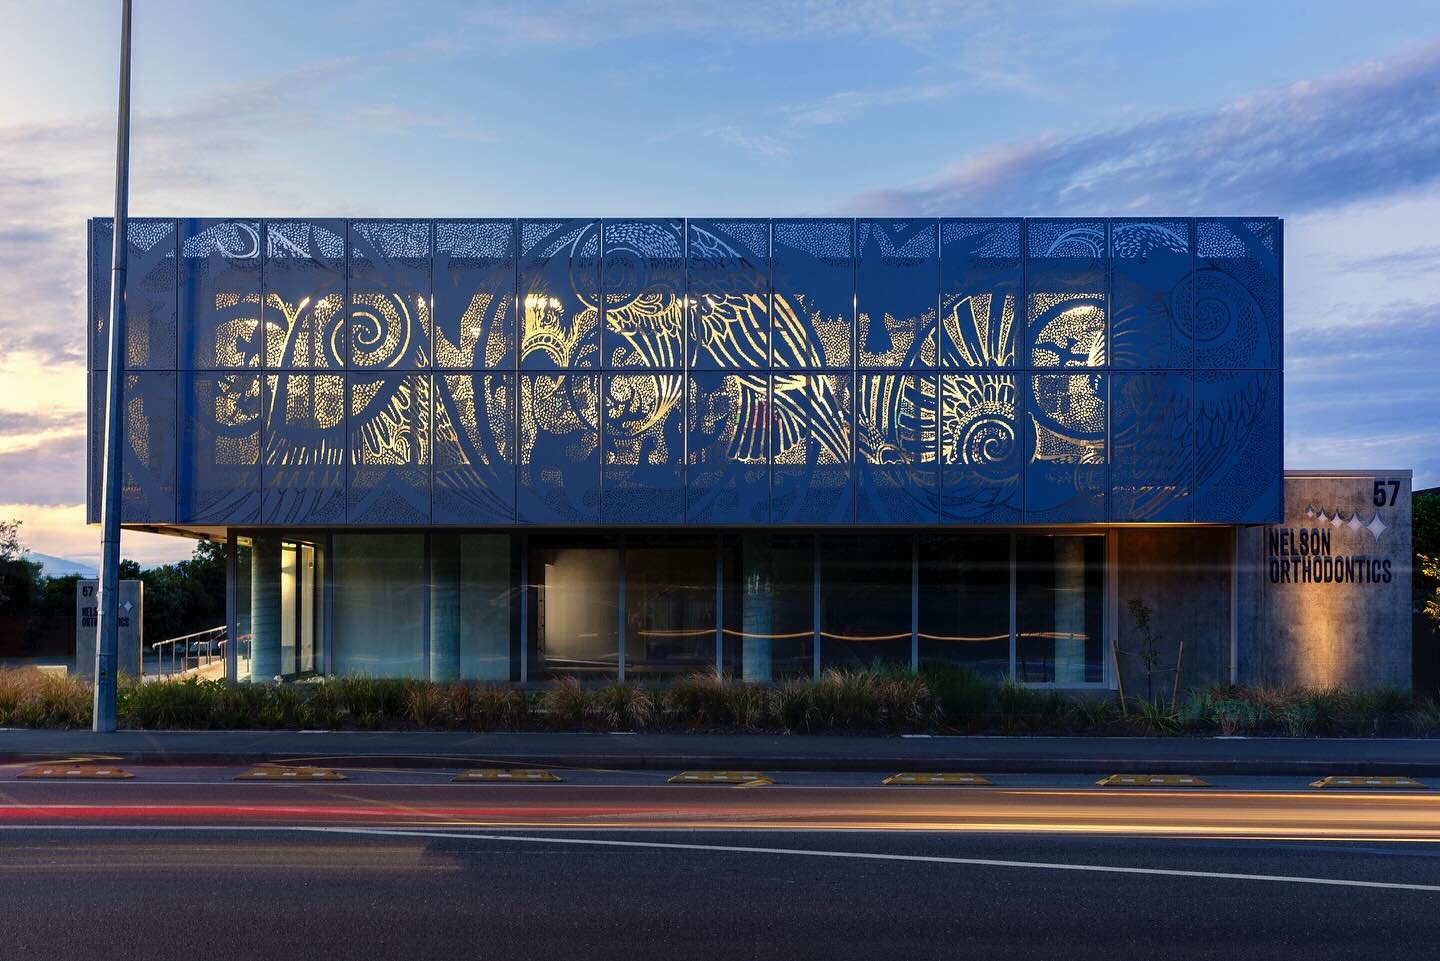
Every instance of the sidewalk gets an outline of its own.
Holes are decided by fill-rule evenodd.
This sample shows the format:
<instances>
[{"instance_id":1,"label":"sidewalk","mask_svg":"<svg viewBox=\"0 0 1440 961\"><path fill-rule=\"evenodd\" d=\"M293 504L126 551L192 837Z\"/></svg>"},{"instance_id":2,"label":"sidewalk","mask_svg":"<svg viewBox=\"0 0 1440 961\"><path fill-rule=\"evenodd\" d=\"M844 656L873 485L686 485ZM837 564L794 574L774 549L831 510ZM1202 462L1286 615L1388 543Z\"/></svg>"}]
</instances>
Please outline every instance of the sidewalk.
<instances>
[{"instance_id":1,"label":"sidewalk","mask_svg":"<svg viewBox=\"0 0 1440 961\"><path fill-rule=\"evenodd\" d=\"M112 734L71 731L0 729L0 764L100 755L132 763L231 765L303 759L420 767L549 766L615 769L755 769L773 771L923 771L995 773L1160 773L1282 775L1374 774L1440 777L1440 739L1416 739L834 736L655 733L296 732L292 731L187 732L122 731Z\"/></svg>"}]
</instances>

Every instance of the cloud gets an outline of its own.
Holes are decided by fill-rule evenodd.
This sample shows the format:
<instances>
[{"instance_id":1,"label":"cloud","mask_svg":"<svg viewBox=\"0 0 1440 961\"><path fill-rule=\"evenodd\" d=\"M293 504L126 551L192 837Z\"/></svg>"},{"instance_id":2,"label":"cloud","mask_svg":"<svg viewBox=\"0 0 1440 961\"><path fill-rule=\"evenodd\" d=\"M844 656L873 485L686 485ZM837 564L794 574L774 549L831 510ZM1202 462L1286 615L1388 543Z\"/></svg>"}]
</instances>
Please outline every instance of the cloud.
<instances>
[{"instance_id":1,"label":"cloud","mask_svg":"<svg viewBox=\"0 0 1440 961\"><path fill-rule=\"evenodd\" d=\"M859 213L897 215L1140 214L1205 212L1291 215L1440 182L1440 44L1430 44L1406 55L1243 98L1212 109L1161 114L1131 125L1084 133L1052 133L961 159L928 183L861 194L845 206Z\"/></svg>"},{"instance_id":2,"label":"cloud","mask_svg":"<svg viewBox=\"0 0 1440 961\"><path fill-rule=\"evenodd\" d=\"M460 30L433 42L444 49L456 49L482 37L486 45L501 42L532 45L542 49L552 46L586 47L639 37L689 35L740 37L750 42L783 41L805 36L832 37L886 37L907 40L927 38L940 24L953 28L1014 14L1014 5L990 0L792 0L780 4L770 0L730 0L724 3L676 2L672 0L610 0L600 9L587 0L567 0L538 4L525 0L495 0L484 4L463 3L452 6Z\"/></svg>"},{"instance_id":3,"label":"cloud","mask_svg":"<svg viewBox=\"0 0 1440 961\"><path fill-rule=\"evenodd\" d=\"M1364 313L1347 311L1345 323L1303 327L1287 334L1285 350L1287 466L1297 468L1366 467L1413 467L1420 487L1440 476L1440 425L1433 413L1440 409L1440 380L1435 376L1433 359L1415 345L1440 343L1440 303L1395 302L1377 304Z\"/></svg>"}]
</instances>

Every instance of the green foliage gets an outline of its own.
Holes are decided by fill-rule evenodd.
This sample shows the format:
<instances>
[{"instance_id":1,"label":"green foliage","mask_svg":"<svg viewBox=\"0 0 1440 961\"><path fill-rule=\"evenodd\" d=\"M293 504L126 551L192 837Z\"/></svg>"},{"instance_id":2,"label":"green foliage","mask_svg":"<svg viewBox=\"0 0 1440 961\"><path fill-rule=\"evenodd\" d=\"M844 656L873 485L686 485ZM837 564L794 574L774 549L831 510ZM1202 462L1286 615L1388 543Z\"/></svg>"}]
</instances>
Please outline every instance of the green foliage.
<instances>
[{"instance_id":1,"label":"green foliage","mask_svg":"<svg viewBox=\"0 0 1440 961\"><path fill-rule=\"evenodd\" d=\"M1181 729L1181 722L1176 712L1164 698L1148 699L1135 698L1130 705L1130 716L1133 723L1144 733L1153 736L1175 734Z\"/></svg>"},{"instance_id":2,"label":"green foliage","mask_svg":"<svg viewBox=\"0 0 1440 961\"><path fill-rule=\"evenodd\" d=\"M144 584L145 638L151 643L216 627L225 622L225 546L221 543L199 542L190 559L139 571L137 566L133 574L122 573L122 577L138 577Z\"/></svg>"},{"instance_id":3,"label":"green foliage","mask_svg":"<svg viewBox=\"0 0 1440 961\"><path fill-rule=\"evenodd\" d=\"M40 564L26 559L26 552L18 532L22 522L15 520L0 521L0 613L27 613L35 603L43 582Z\"/></svg>"},{"instance_id":4,"label":"green foliage","mask_svg":"<svg viewBox=\"0 0 1440 961\"><path fill-rule=\"evenodd\" d=\"M814 724L816 716L813 684L805 680L792 680L776 690L774 700L774 715L783 730L790 733L809 732Z\"/></svg>"},{"instance_id":5,"label":"green foliage","mask_svg":"<svg viewBox=\"0 0 1440 961\"><path fill-rule=\"evenodd\" d=\"M648 692L627 684L613 684L600 689L595 696L595 706L600 720L607 728L619 730L631 730L647 726L655 715L655 705Z\"/></svg>"},{"instance_id":6,"label":"green foliage","mask_svg":"<svg viewBox=\"0 0 1440 961\"><path fill-rule=\"evenodd\" d=\"M1127 603L1140 643L1139 657L1146 676L1146 700L1153 698L1153 676L1158 666L1163 635L1154 631L1152 623L1152 610L1139 598L1131 598Z\"/></svg>"},{"instance_id":7,"label":"green foliage","mask_svg":"<svg viewBox=\"0 0 1440 961\"><path fill-rule=\"evenodd\" d=\"M18 669L0 669L0 726L41 727L88 727L91 722L92 695L89 687L73 677L26 667Z\"/></svg>"},{"instance_id":8,"label":"green foliage","mask_svg":"<svg viewBox=\"0 0 1440 961\"><path fill-rule=\"evenodd\" d=\"M1418 737L1433 737L1440 733L1440 702L1432 698L1417 702L1407 716L1408 725L1410 733Z\"/></svg>"},{"instance_id":9,"label":"green foliage","mask_svg":"<svg viewBox=\"0 0 1440 961\"><path fill-rule=\"evenodd\" d=\"M687 726L693 727L729 725L735 721L732 700L729 689L735 682L731 682L718 672L712 671L707 673L684 676L673 681L667 691L665 700L668 707L668 715L673 719Z\"/></svg>"},{"instance_id":10,"label":"green foliage","mask_svg":"<svg viewBox=\"0 0 1440 961\"><path fill-rule=\"evenodd\" d=\"M542 705L552 726L564 729L578 729L586 727L594 712L594 698L577 677L564 677L555 681L543 698Z\"/></svg>"},{"instance_id":11,"label":"green foliage","mask_svg":"<svg viewBox=\"0 0 1440 961\"><path fill-rule=\"evenodd\" d=\"M997 683L965 668L948 665L935 665L922 668L921 674L940 707L945 721L956 726L969 727L980 723L991 710L996 698Z\"/></svg>"},{"instance_id":12,"label":"green foliage","mask_svg":"<svg viewBox=\"0 0 1440 961\"><path fill-rule=\"evenodd\" d=\"M1190 693L1176 712L1162 699L1137 699L1129 703L1129 724L1121 725L1115 701L1098 693L1037 689L1013 683L995 685L961 671L829 670L817 681L797 678L778 687L748 684L712 672L678 678L667 687L614 684L590 688L574 677L556 681L544 693L524 691L511 685L347 677L288 684L236 684L190 678L121 683L118 716L123 727L152 729L361 728L447 727L464 730L528 730L542 724L558 729L671 727L809 732L823 731L946 730L959 723L974 731L1069 733L1140 731L1148 734L1285 732L1291 735L1409 733L1427 736L1440 732L1440 701L1416 701L1405 691L1348 692L1335 688L1220 687ZM26 668L0 671L0 726L84 727L90 723L90 686L72 677Z\"/></svg>"}]
</instances>

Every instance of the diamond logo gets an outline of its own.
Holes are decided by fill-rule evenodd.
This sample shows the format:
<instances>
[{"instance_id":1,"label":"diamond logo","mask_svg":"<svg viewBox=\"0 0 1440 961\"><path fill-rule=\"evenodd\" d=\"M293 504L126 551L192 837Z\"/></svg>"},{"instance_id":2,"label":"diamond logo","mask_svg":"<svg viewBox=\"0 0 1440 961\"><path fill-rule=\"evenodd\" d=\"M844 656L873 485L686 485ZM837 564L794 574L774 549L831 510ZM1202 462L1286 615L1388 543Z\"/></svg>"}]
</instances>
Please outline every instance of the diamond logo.
<instances>
[{"instance_id":1,"label":"diamond logo","mask_svg":"<svg viewBox=\"0 0 1440 961\"><path fill-rule=\"evenodd\" d=\"M124 610L127 614L133 609L133 604L127 600L122 606Z\"/></svg>"},{"instance_id":2,"label":"diamond logo","mask_svg":"<svg viewBox=\"0 0 1440 961\"><path fill-rule=\"evenodd\" d=\"M1328 522L1330 518L1329 517L1323 508L1319 511L1318 517L1321 522Z\"/></svg>"},{"instance_id":3,"label":"diamond logo","mask_svg":"<svg viewBox=\"0 0 1440 961\"><path fill-rule=\"evenodd\" d=\"M1332 517L1330 522L1332 526L1338 529L1343 523L1340 516L1340 512L1337 510L1336 514Z\"/></svg>"},{"instance_id":4,"label":"diamond logo","mask_svg":"<svg viewBox=\"0 0 1440 961\"><path fill-rule=\"evenodd\" d=\"M1378 540L1382 533L1387 529L1387 525L1380 519L1377 512L1370 522L1366 526L1371 532L1374 537Z\"/></svg>"},{"instance_id":5,"label":"diamond logo","mask_svg":"<svg viewBox=\"0 0 1440 961\"><path fill-rule=\"evenodd\" d=\"M1352 532L1357 532L1362 528L1363 524L1358 519L1358 512L1352 514L1351 518L1347 523Z\"/></svg>"},{"instance_id":6,"label":"diamond logo","mask_svg":"<svg viewBox=\"0 0 1440 961\"><path fill-rule=\"evenodd\" d=\"M1316 511L1313 505L1308 505L1305 513L1308 518L1313 519L1316 515Z\"/></svg>"}]
</instances>

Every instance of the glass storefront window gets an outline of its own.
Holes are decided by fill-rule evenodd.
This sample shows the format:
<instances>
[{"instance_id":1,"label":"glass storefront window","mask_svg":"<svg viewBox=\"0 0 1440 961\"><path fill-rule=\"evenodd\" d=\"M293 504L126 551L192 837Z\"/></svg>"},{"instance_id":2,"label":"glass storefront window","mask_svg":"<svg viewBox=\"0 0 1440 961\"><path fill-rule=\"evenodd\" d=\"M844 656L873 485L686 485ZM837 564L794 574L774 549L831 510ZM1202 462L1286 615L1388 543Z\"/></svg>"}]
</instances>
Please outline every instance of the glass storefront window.
<instances>
[{"instance_id":1,"label":"glass storefront window","mask_svg":"<svg viewBox=\"0 0 1440 961\"><path fill-rule=\"evenodd\" d=\"M615 678L618 673L618 592L619 548L615 538L553 537L532 537L529 549L529 675L532 680L571 675L600 678Z\"/></svg>"},{"instance_id":2,"label":"glass storefront window","mask_svg":"<svg viewBox=\"0 0 1440 961\"><path fill-rule=\"evenodd\" d=\"M1104 536L1051 535L1017 535L1016 552L1017 625L1016 680L1026 683L1053 683L1059 685L1099 684L1103 681Z\"/></svg>"},{"instance_id":3,"label":"glass storefront window","mask_svg":"<svg viewBox=\"0 0 1440 961\"><path fill-rule=\"evenodd\" d=\"M429 534L337 534L332 539L259 532L236 538L234 598L237 678L266 682L318 672L447 680L519 681L524 643L532 682L571 675L603 681L618 678L622 656L626 678L671 677L715 668L717 603L721 608L721 667L727 676L750 682L771 683L814 674L817 626L821 668L909 667L915 630L920 666L952 665L990 677L1035 684L1094 685L1105 682L1105 535L1016 533L977 530L815 535L807 532L638 533L622 538L558 532L530 535L437 530ZM521 557L525 560L527 632L521 637Z\"/></svg>"},{"instance_id":4,"label":"glass storefront window","mask_svg":"<svg viewBox=\"0 0 1440 961\"><path fill-rule=\"evenodd\" d=\"M513 629L516 617L515 568L511 538L508 534L468 534L440 532L430 535L430 678L435 681L468 680L503 681L518 680L518 640Z\"/></svg>"},{"instance_id":5,"label":"glass storefront window","mask_svg":"<svg viewBox=\"0 0 1440 961\"><path fill-rule=\"evenodd\" d=\"M727 674L752 682L769 682L813 674L814 613L813 608L813 535L748 533L724 538L722 545L724 577L724 668Z\"/></svg>"},{"instance_id":6,"label":"glass storefront window","mask_svg":"<svg viewBox=\"0 0 1440 961\"><path fill-rule=\"evenodd\" d=\"M386 677L423 677L426 673L425 640L425 537L419 534L346 534L334 536L333 635L334 673Z\"/></svg>"},{"instance_id":7,"label":"glass storefront window","mask_svg":"<svg viewBox=\"0 0 1440 961\"><path fill-rule=\"evenodd\" d=\"M990 677L1001 678L1010 672L1010 534L1004 533L920 535L919 548L919 650L921 666L946 665L962 667Z\"/></svg>"},{"instance_id":8,"label":"glass storefront window","mask_svg":"<svg viewBox=\"0 0 1440 961\"><path fill-rule=\"evenodd\" d=\"M876 663L905 667L910 666L912 630L911 601L912 539L909 535L890 536L858 535L821 536L820 541L821 575L821 667L866 667Z\"/></svg>"},{"instance_id":9,"label":"glass storefront window","mask_svg":"<svg viewBox=\"0 0 1440 961\"><path fill-rule=\"evenodd\" d=\"M630 537L625 546L625 676L673 675L709 671L715 666L715 538L709 537Z\"/></svg>"}]
</instances>

